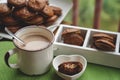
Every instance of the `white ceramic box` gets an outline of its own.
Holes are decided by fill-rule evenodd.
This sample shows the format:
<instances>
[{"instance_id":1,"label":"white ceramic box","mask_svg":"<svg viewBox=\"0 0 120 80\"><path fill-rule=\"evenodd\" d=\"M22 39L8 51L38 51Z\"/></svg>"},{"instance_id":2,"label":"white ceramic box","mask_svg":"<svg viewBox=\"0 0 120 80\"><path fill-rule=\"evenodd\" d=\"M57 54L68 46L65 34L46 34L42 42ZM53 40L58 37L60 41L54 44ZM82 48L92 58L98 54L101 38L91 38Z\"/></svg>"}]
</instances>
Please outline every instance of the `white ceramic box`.
<instances>
[{"instance_id":1,"label":"white ceramic box","mask_svg":"<svg viewBox=\"0 0 120 80\"><path fill-rule=\"evenodd\" d=\"M55 49L54 53L55 57L57 55L66 54L70 55L70 54L74 55L72 54L78 54L84 56L87 60L88 62L92 63L99 64L112 67L120 68L120 52L119 48L120 44L120 33L116 32L115 32L100 30L93 29L80 27L67 25L60 25L60 26L55 36L55 41L54 45ZM115 50L113 51L104 51L93 48L91 48L92 40L93 42L92 37L92 35L97 32L100 32L105 33L110 35L114 35L116 37L115 44ZM84 38L84 41L82 46L71 45L69 44L63 43L61 36L62 32L65 28L73 28L80 29L82 34L83 34Z\"/></svg>"}]
</instances>

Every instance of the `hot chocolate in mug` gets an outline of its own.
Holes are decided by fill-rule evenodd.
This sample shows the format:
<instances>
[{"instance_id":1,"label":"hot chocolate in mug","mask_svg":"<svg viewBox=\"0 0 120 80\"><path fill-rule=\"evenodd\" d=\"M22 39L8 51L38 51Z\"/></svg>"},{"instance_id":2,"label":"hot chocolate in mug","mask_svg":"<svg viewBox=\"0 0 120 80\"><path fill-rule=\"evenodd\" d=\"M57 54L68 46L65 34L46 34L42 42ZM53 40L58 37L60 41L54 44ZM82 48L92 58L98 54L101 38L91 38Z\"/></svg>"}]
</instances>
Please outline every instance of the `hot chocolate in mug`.
<instances>
[{"instance_id":1,"label":"hot chocolate in mug","mask_svg":"<svg viewBox=\"0 0 120 80\"><path fill-rule=\"evenodd\" d=\"M17 41L18 40L13 39L13 44L14 42L15 48L13 49L8 51L5 55L5 62L10 68L21 69L19 70L26 74L31 75L37 75L42 74L46 72L50 69L51 63L53 59L53 49L54 35L51 31L45 28L37 26L28 26L26 27L25 27L19 30L14 34L26 43L24 44L26 45L23 45ZM11 64L9 61L9 59L13 54L17 54L17 63L15 64Z\"/></svg>"}]
</instances>

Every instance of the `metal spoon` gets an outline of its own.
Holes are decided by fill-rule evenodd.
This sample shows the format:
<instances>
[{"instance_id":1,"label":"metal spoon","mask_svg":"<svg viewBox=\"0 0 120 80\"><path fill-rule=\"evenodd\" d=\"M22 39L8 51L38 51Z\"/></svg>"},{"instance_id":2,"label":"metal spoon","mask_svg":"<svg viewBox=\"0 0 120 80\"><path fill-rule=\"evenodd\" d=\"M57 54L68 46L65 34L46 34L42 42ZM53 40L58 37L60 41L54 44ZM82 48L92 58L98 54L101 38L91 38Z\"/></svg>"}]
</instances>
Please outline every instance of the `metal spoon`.
<instances>
[{"instance_id":1,"label":"metal spoon","mask_svg":"<svg viewBox=\"0 0 120 80\"><path fill-rule=\"evenodd\" d=\"M12 40L12 37L9 35L5 33L1 33L0 31L0 40L4 38L11 40Z\"/></svg>"},{"instance_id":2,"label":"metal spoon","mask_svg":"<svg viewBox=\"0 0 120 80\"><path fill-rule=\"evenodd\" d=\"M7 27L5 27L5 31L11 36L21 43L21 44L25 46L25 42L23 41L12 33Z\"/></svg>"}]
</instances>

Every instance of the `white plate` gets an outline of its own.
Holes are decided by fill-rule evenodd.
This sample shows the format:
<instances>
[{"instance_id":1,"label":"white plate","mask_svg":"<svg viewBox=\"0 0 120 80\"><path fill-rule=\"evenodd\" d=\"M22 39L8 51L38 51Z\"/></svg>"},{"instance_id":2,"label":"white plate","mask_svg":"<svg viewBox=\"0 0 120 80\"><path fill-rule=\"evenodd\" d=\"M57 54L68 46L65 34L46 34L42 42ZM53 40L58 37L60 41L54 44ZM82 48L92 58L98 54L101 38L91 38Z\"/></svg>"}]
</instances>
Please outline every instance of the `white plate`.
<instances>
[{"instance_id":1,"label":"white plate","mask_svg":"<svg viewBox=\"0 0 120 80\"><path fill-rule=\"evenodd\" d=\"M60 26L59 25L63 20L72 7L73 5L72 0L49 0L50 5L53 5L61 8L62 10L62 14L53 25L49 26L48 28L53 31L58 27L56 26Z\"/></svg>"},{"instance_id":2,"label":"white plate","mask_svg":"<svg viewBox=\"0 0 120 80\"><path fill-rule=\"evenodd\" d=\"M56 26L60 26L59 25L63 20L69 11L72 7L73 3L72 4L72 0L49 0L50 5L53 5L61 8L62 10L62 15L55 21L57 22L55 22L50 26L47 28L50 29L52 31L53 31L58 27ZM0 3L7 3L7 0L0 0Z\"/></svg>"}]
</instances>

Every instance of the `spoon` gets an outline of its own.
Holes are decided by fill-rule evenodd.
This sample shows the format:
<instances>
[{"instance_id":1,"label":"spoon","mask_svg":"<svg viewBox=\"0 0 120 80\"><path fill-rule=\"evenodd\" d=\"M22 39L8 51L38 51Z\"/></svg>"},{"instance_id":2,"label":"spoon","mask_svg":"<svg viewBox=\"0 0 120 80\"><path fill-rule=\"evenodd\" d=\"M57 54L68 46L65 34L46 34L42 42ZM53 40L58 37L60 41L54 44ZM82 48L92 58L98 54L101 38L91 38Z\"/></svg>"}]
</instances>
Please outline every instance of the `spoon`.
<instances>
[{"instance_id":1,"label":"spoon","mask_svg":"<svg viewBox=\"0 0 120 80\"><path fill-rule=\"evenodd\" d=\"M11 40L12 40L12 37L10 35L3 33L0 32L0 40L4 38Z\"/></svg>"},{"instance_id":2,"label":"spoon","mask_svg":"<svg viewBox=\"0 0 120 80\"><path fill-rule=\"evenodd\" d=\"M25 46L25 42L21 40L21 39L16 36L9 30L7 29L9 28L5 27L5 31L12 37L16 39L18 41L23 45Z\"/></svg>"}]
</instances>

